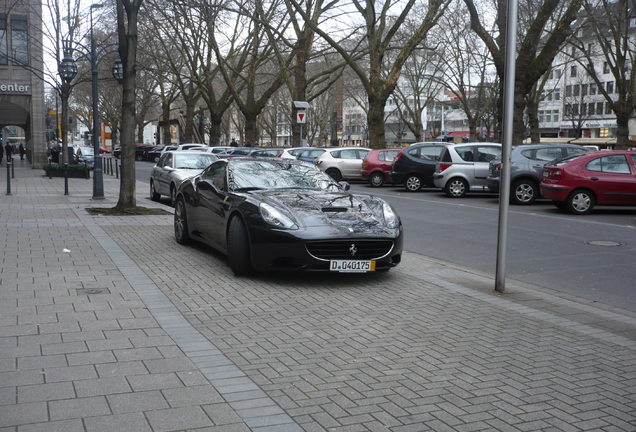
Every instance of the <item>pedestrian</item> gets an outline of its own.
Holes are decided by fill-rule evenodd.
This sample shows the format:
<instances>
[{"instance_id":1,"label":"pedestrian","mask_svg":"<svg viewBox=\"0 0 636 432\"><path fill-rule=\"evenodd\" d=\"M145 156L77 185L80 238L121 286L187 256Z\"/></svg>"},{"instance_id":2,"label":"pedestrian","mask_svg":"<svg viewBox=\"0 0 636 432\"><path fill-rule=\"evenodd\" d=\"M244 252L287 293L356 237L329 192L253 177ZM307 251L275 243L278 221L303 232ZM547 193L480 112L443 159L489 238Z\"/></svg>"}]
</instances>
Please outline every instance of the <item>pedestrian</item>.
<instances>
[{"instance_id":1,"label":"pedestrian","mask_svg":"<svg viewBox=\"0 0 636 432\"><path fill-rule=\"evenodd\" d=\"M238 144L234 138L232 138L230 145L232 147L238 147Z\"/></svg>"},{"instance_id":2,"label":"pedestrian","mask_svg":"<svg viewBox=\"0 0 636 432\"><path fill-rule=\"evenodd\" d=\"M8 142L5 146L5 154L7 158L7 163L8 161L9 163L12 158L13 151L12 147Z\"/></svg>"},{"instance_id":3,"label":"pedestrian","mask_svg":"<svg viewBox=\"0 0 636 432\"><path fill-rule=\"evenodd\" d=\"M0 164L2 161L4 156L4 152L1 146L1 143L0 146Z\"/></svg>"},{"instance_id":4,"label":"pedestrian","mask_svg":"<svg viewBox=\"0 0 636 432\"><path fill-rule=\"evenodd\" d=\"M24 160L24 157L26 152L25 148L23 144L20 144L19 147L20 160Z\"/></svg>"}]
</instances>

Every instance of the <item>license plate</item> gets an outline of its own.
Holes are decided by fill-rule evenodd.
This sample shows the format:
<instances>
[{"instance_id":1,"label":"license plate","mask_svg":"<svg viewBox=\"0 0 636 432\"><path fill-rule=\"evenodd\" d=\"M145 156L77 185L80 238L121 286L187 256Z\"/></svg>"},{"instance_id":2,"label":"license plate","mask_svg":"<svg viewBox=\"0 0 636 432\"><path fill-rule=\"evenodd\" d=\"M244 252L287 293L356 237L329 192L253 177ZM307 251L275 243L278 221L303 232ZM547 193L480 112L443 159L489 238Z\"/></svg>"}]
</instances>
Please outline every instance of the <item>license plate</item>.
<instances>
[{"instance_id":1,"label":"license plate","mask_svg":"<svg viewBox=\"0 0 636 432\"><path fill-rule=\"evenodd\" d=\"M330 271L343 272L356 273L360 273L367 272L375 270L375 260L330 260Z\"/></svg>"}]
</instances>

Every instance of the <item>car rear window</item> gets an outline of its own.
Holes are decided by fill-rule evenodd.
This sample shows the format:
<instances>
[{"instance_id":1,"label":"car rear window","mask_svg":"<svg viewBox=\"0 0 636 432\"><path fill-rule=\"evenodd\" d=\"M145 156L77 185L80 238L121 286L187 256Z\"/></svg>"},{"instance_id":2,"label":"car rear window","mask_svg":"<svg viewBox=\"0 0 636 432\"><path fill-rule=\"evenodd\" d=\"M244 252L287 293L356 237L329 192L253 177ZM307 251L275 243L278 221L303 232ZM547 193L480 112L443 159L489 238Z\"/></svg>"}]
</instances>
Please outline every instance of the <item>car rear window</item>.
<instances>
[{"instance_id":1,"label":"car rear window","mask_svg":"<svg viewBox=\"0 0 636 432\"><path fill-rule=\"evenodd\" d=\"M609 173L630 174L630 170L627 159L624 155L610 155L594 159L586 164L586 169L593 171Z\"/></svg>"},{"instance_id":2,"label":"car rear window","mask_svg":"<svg viewBox=\"0 0 636 432\"><path fill-rule=\"evenodd\" d=\"M561 148L542 148L536 150L536 153L533 159L543 161L551 161L562 157L562 152Z\"/></svg>"}]
</instances>

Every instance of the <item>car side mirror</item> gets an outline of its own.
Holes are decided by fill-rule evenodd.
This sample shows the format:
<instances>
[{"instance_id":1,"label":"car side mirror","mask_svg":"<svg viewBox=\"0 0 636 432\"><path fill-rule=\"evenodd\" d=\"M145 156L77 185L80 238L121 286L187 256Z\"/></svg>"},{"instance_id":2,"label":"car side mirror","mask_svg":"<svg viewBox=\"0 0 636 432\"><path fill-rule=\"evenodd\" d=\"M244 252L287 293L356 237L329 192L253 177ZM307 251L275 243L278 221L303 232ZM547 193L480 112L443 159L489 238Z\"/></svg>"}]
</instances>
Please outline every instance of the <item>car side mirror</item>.
<instances>
[{"instance_id":1,"label":"car side mirror","mask_svg":"<svg viewBox=\"0 0 636 432\"><path fill-rule=\"evenodd\" d=\"M337 182L344 191L349 191L350 189L350 184L348 182L344 181Z\"/></svg>"}]
</instances>

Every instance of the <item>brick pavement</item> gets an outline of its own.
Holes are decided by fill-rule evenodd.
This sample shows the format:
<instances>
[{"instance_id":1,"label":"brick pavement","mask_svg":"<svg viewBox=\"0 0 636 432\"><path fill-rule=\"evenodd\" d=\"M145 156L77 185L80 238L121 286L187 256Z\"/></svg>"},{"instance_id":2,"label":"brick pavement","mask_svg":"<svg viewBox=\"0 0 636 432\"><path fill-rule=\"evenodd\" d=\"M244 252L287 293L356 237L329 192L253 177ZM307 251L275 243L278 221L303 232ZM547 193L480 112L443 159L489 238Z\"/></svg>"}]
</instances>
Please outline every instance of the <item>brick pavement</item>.
<instances>
[{"instance_id":1,"label":"brick pavement","mask_svg":"<svg viewBox=\"0 0 636 432\"><path fill-rule=\"evenodd\" d=\"M91 217L82 209L90 205L113 205L118 182L106 176L107 201L90 203L92 181L71 179L71 196L63 197L61 179L43 179L38 171L17 168L12 197L0 195L0 246L0 431L172 431L176 430L227 431L333 430L338 431L512 430L519 431L636 431L636 316L509 281L509 295L493 295L491 278L407 252L403 264L390 273L369 275L291 274L234 278L223 257L204 246L181 247L173 241L171 216ZM140 204L152 205L143 198L147 187L138 184ZM4 172L0 170L0 194L5 192Z\"/></svg>"}]
</instances>

